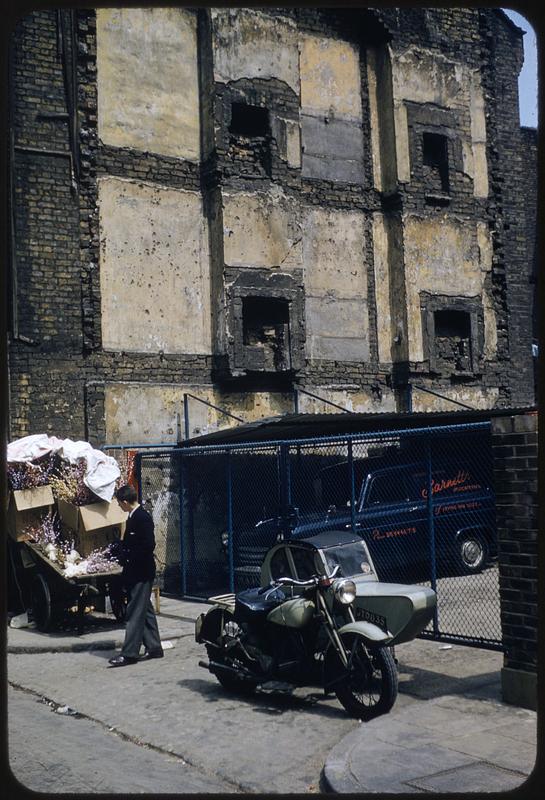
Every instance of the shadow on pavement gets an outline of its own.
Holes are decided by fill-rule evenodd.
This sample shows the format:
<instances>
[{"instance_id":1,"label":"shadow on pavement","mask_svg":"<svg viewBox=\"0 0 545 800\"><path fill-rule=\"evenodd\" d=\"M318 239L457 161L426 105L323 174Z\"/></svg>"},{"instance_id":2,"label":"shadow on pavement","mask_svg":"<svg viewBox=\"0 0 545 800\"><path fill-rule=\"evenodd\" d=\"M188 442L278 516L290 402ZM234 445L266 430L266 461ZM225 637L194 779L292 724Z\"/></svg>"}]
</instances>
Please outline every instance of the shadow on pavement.
<instances>
[{"instance_id":1,"label":"shadow on pavement","mask_svg":"<svg viewBox=\"0 0 545 800\"><path fill-rule=\"evenodd\" d=\"M332 694L326 699L320 691L303 694L295 694L283 692L256 692L250 695L239 694L228 692L222 688L219 684L205 680L188 678L177 682L179 686L199 694L205 701L213 703L230 698L249 707L256 713L276 715L295 710L303 710L309 713L327 717L346 718L346 713L340 706L336 707L323 704L327 701L337 702Z\"/></svg>"},{"instance_id":2,"label":"shadow on pavement","mask_svg":"<svg viewBox=\"0 0 545 800\"><path fill-rule=\"evenodd\" d=\"M399 690L400 694L407 694L419 699L426 700L453 694L462 694L467 697L498 699L501 691L501 682L500 673L496 671L468 676L456 677L449 674L409 666L405 664L400 671Z\"/></svg>"}]
</instances>

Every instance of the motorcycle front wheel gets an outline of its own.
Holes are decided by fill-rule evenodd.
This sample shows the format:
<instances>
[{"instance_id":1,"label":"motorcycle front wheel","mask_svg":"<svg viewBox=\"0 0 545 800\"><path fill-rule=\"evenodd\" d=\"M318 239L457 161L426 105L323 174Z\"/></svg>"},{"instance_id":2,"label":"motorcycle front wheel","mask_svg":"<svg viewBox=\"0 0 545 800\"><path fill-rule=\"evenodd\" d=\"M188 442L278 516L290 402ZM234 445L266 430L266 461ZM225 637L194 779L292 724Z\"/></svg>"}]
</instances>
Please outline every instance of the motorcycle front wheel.
<instances>
[{"instance_id":1,"label":"motorcycle front wheel","mask_svg":"<svg viewBox=\"0 0 545 800\"><path fill-rule=\"evenodd\" d=\"M240 656L237 652L236 640L240 635L241 631L232 614L227 611L223 611L223 624L217 646L206 644L206 651L210 662L214 662L218 665L217 669L212 666L211 670L223 688L231 692L241 694L252 694L258 682L236 673L245 666Z\"/></svg>"},{"instance_id":2,"label":"motorcycle front wheel","mask_svg":"<svg viewBox=\"0 0 545 800\"><path fill-rule=\"evenodd\" d=\"M338 699L349 714L365 721L389 712L396 700L398 688L398 677L397 668L390 650L384 647L376 648L367 648L362 637L352 634L343 634L342 640L349 658L348 670L343 666L337 653L333 650L329 650L329 657L334 660L334 669L337 673L334 679L334 690Z\"/></svg>"}]
</instances>

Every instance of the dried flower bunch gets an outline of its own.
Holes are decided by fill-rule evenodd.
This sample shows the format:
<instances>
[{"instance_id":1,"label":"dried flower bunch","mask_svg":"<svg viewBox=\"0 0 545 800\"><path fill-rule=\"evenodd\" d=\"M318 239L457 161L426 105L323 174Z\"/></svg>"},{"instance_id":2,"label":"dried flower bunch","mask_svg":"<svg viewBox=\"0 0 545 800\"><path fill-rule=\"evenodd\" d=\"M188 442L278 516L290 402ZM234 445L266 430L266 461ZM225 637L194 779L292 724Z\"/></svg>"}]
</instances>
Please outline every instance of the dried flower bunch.
<instances>
[{"instance_id":1,"label":"dried flower bunch","mask_svg":"<svg viewBox=\"0 0 545 800\"><path fill-rule=\"evenodd\" d=\"M54 467L54 460L49 454L39 459L37 459L33 462L8 462L7 467L7 477L8 485L11 490L21 490L34 488L45 485L49 483L51 474Z\"/></svg>"},{"instance_id":2,"label":"dried flower bunch","mask_svg":"<svg viewBox=\"0 0 545 800\"><path fill-rule=\"evenodd\" d=\"M48 559L58 564L67 578L81 575L94 574L101 572L109 572L115 567L119 566L119 563L110 550L110 546L92 551L84 560L74 548L73 540L63 539L58 518L56 514L49 512L39 525L28 527L25 532L29 539L41 549Z\"/></svg>"},{"instance_id":3,"label":"dried flower bunch","mask_svg":"<svg viewBox=\"0 0 545 800\"><path fill-rule=\"evenodd\" d=\"M79 506L91 504L100 500L84 483L84 478L86 470L86 462L84 458L79 458L76 464L71 464L67 461L52 453L31 462L10 462L7 466L8 484L11 490L22 489L29 489L48 484L51 485L54 497Z\"/></svg>"},{"instance_id":4,"label":"dried flower bunch","mask_svg":"<svg viewBox=\"0 0 545 800\"><path fill-rule=\"evenodd\" d=\"M63 460L59 459L56 469L50 476L49 480L53 494L56 500L60 499L78 506L87 505L98 501L99 499L85 484L83 479L85 475L86 467L85 459L81 458L73 465Z\"/></svg>"}]
</instances>

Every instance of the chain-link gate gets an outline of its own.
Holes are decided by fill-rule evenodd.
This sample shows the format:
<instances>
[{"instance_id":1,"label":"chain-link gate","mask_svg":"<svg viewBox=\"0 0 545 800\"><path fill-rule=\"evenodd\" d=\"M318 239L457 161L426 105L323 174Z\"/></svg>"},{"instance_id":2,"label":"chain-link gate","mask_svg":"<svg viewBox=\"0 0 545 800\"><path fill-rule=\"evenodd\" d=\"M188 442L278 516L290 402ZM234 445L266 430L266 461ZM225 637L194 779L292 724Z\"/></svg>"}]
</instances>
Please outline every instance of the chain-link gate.
<instances>
[{"instance_id":1,"label":"chain-link gate","mask_svg":"<svg viewBox=\"0 0 545 800\"><path fill-rule=\"evenodd\" d=\"M428 637L501 650L501 632L491 446L489 422L472 424L286 441L140 451L136 457L136 471L143 501L149 503L155 519L159 570L164 591L198 599L259 584L262 556L280 538L302 538L326 529L347 529L359 533L367 542L381 581L430 584L438 593L437 617L423 634Z\"/></svg>"}]
</instances>

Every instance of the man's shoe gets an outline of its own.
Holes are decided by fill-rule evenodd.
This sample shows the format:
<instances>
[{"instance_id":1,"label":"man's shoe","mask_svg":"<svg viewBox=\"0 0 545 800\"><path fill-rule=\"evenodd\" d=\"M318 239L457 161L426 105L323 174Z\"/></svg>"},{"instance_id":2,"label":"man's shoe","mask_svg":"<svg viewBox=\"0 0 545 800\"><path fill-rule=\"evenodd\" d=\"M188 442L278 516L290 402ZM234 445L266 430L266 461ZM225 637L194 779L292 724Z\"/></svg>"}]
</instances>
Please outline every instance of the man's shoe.
<instances>
[{"instance_id":1,"label":"man's shoe","mask_svg":"<svg viewBox=\"0 0 545 800\"><path fill-rule=\"evenodd\" d=\"M155 650L145 653L141 660L148 660L152 659L161 658L164 656L164 652L161 648L161 650Z\"/></svg>"},{"instance_id":2,"label":"man's shoe","mask_svg":"<svg viewBox=\"0 0 545 800\"><path fill-rule=\"evenodd\" d=\"M115 667L119 667L137 663L138 659L134 658L126 657L121 655L116 657L109 659L110 666Z\"/></svg>"}]
</instances>

